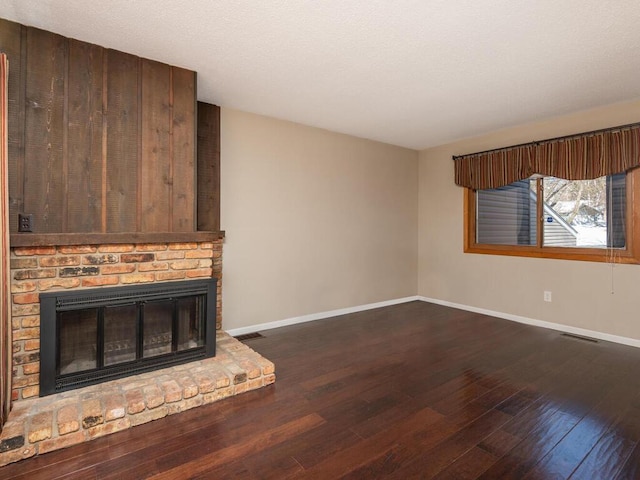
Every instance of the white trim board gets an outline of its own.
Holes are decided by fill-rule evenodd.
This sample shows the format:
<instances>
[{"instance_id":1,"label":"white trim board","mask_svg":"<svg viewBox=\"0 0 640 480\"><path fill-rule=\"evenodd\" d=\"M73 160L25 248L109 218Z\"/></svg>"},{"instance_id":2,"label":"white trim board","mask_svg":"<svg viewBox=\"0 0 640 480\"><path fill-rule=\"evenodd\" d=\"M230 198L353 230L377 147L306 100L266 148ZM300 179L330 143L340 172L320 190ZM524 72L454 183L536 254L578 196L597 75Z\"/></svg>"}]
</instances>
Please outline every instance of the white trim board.
<instances>
[{"instance_id":1,"label":"white trim board","mask_svg":"<svg viewBox=\"0 0 640 480\"><path fill-rule=\"evenodd\" d=\"M476 307L421 296L417 296L419 300L427 302L491 316L530 325L597 339L622 344L629 346L640 348L640 340L627 337L619 336L591 330L545 321L530 318Z\"/></svg>"},{"instance_id":2,"label":"white trim board","mask_svg":"<svg viewBox=\"0 0 640 480\"><path fill-rule=\"evenodd\" d=\"M353 313L414 301L422 301L482 314L530 325L597 339L640 348L640 340L556 323L539 320L521 316L476 307L422 296L413 296L368 304L295 317L266 323L226 330L229 335L236 336L291 325L333 317L346 314Z\"/></svg>"},{"instance_id":3,"label":"white trim board","mask_svg":"<svg viewBox=\"0 0 640 480\"><path fill-rule=\"evenodd\" d=\"M413 296L396 299L340 309L305 315L266 323L226 330L229 335L236 336L275 328L318 320L332 317L347 314L383 307L404 303L423 300L422 297Z\"/></svg>"}]
</instances>

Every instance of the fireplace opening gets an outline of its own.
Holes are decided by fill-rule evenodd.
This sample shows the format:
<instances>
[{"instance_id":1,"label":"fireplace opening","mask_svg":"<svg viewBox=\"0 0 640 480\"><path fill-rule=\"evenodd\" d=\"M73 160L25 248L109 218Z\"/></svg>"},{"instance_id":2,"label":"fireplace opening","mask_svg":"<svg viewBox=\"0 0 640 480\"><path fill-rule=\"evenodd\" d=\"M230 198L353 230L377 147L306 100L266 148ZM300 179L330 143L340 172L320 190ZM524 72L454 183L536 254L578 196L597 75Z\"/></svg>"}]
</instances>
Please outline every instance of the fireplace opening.
<instances>
[{"instance_id":1,"label":"fireplace opening","mask_svg":"<svg viewBox=\"0 0 640 480\"><path fill-rule=\"evenodd\" d=\"M104 288L65 292L44 293L40 295L41 318L40 396L42 396L144 372L215 355L216 279L208 279L111 288Z\"/></svg>"}]
</instances>

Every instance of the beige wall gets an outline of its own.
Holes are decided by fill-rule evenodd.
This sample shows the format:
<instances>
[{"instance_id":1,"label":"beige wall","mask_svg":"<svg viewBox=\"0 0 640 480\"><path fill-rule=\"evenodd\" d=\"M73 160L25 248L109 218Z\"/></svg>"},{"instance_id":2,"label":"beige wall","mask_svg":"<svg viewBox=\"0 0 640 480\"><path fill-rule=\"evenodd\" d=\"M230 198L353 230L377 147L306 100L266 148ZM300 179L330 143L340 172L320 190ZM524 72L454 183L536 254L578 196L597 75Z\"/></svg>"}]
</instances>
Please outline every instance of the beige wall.
<instances>
[{"instance_id":1,"label":"beige wall","mask_svg":"<svg viewBox=\"0 0 640 480\"><path fill-rule=\"evenodd\" d=\"M640 339L640 295L637 290L640 283L640 265L617 265L613 267L603 263L533 259L463 253L463 190L454 184L452 155L467 153L640 121L640 102L605 107L551 120L510 129L420 152L419 171L419 295L439 300L615 335ZM543 303L543 290L550 290L553 294L553 303Z\"/></svg>"},{"instance_id":2,"label":"beige wall","mask_svg":"<svg viewBox=\"0 0 640 480\"><path fill-rule=\"evenodd\" d=\"M221 109L221 199L221 226L227 233L224 246L223 285L223 329L227 330L416 295L417 289L417 253L418 153L414 151L233 110Z\"/></svg>"}]
</instances>

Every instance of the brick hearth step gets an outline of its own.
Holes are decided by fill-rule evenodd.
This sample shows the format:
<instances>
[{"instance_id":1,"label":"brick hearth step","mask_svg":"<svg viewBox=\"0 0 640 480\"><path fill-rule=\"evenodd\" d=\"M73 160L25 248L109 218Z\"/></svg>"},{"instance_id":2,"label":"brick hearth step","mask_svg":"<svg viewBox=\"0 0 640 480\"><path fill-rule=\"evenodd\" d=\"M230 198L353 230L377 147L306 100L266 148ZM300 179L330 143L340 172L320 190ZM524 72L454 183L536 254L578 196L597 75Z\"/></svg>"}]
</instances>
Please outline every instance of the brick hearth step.
<instances>
[{"instance_id":1,"label":"brick hearth step","mask_svg":"<svg viewBox=\"0 0 640 480\"><path fill-rule=\"evenodd\" d=\"M0 436L0 466L39 454L63 448L119 431L170 415L275 383L275 369L274 364L223 331L217 331L217 353L215 357L44 397L25 400L16 403Z\"/></svg>"}]
</instances>

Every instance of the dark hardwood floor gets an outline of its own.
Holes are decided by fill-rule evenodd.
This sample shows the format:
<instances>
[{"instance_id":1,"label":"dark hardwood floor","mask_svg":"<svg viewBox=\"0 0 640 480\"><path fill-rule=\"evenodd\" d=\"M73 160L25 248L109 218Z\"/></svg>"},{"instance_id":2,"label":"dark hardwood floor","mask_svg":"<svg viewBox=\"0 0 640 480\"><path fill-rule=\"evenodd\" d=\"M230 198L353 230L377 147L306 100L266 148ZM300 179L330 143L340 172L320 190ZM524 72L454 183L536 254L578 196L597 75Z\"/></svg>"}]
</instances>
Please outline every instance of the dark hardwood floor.
<instances>
[{"instance_id":1,"label":"dark hardwood floor","mask_svg":"<svg viewBox=\"0 0 640 480\"><path fill-rule=\"evenodd\" d=\"M556 332L421 302L405 304L262 332L264 337L245 342L276 364L277 381L274 385L73 447L0 468L0 478L30 479L271 479L304 478L329 479L422 478L451 479L640 479L640 349L600 341L596 343L567 337Z\"/></svg>"}]
</instances>

